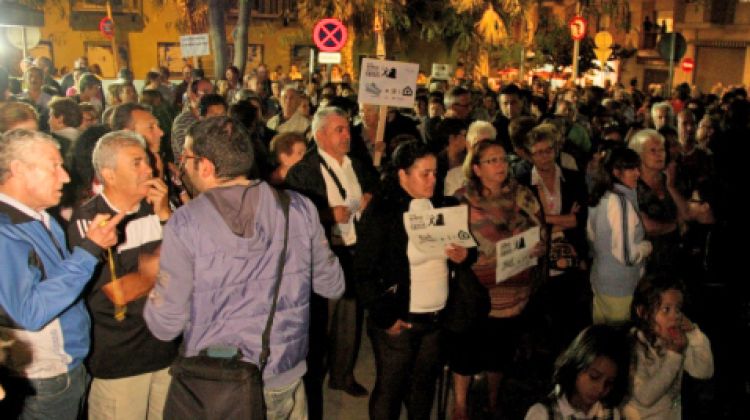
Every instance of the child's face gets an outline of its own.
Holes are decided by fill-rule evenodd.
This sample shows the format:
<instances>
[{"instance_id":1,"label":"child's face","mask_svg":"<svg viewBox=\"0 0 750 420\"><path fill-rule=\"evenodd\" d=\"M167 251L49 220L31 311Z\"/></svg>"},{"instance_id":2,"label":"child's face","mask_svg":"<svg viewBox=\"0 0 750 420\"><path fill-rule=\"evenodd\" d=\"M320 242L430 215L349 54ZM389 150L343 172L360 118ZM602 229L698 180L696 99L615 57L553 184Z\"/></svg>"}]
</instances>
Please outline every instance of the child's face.
<instances>
[{"instance_id":1,"label":"child's face","mask_svg":"<svg viewBox=\"0 0 750 420\"><path fill-rule=\"evenodd\" d=\"M617 365L609 357L603 356L598 356L594 360L587 368L579 373L576 380L576 394L571 397L571 404L575 407L587 411L597 402L604 398L608 395L617 376Z\"/></svg>"},{"instance_id":2,"label":"child's face","mask_svg":"<svg viewBox=\"0 0 750 420\"><path fill-rule=\"evenodd\" d=\"M682 292L674 289L670 289L662 293L659 305L653 317L653 328L656 335L666 341L670 341L677 335L681 333L680 329L683 319L682 307L683 303L683 297Z\"/></svg>"}]
</instances>

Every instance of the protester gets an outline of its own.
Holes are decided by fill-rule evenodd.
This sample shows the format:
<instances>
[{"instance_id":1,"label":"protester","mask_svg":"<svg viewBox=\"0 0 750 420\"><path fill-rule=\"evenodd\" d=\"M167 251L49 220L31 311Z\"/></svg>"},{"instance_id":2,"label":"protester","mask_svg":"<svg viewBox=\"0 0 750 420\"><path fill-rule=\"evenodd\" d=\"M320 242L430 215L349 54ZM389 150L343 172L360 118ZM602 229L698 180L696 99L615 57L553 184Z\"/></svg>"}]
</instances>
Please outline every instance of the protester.
<instances>
[{"instance_id":1,"label":"protester","mask_svg":"<svg viewBox=\"0 0 750 420\"><path fill-rule=\"evenodd\" d=\"M0 286L0 332L16 338L10 353L26 355L6 362L13 376L4 384L8 395L0 403L0 412L11 418L50 418L72 420L79 419L89 378L82 363L90 348L90 320L84 303L80 296L95 270L103 250L117 244L117 225L125 215L96 214L87 233L70 252L65 246L66 241L62 227L44 210L59 204L62 186L69 181L57 144L51 137L36 131L17 129L3 134L0 138L0 254L3 264Z\"/></svg>"},{"instance_id":2,"label":"protester","mask_svg":"<svg viewBox=\"0 0 750 420\"><path fill-rule=\"evenodd\" d=\"M224 117L213 117L200 122L189 129L182 156L184 170L196 198L176 211L165 228L159 280L143 313L149 328L161 340L171 340L183 333L182 357L191 357L219 346L228 347L243 361L259 365L261 349L260 337L266 324L280 257L285 257L270 338L271 353L263 373L266 412L269 419L306 418L306 396L300 379L307 369L305 358L308 348L310 297L313 292L329 298L336 298L344 292L343 274L327 243L313 204L303 196L290 192L288 216L284 214L273 189L263 181L246 179L253 161L252 150L247 132L231 119ZM245 405L246 397L240 393L235 395L210 395L212 399L228 398L227 404ZM166 414L179 412L180 400L168 400ZM288 218L289 241L283 253L284 236L266 232L283 232ZM233 406L223 406L225 412L232 413ZM218 258L228 263L216 265Z\"/></svg>"}]
</instances>

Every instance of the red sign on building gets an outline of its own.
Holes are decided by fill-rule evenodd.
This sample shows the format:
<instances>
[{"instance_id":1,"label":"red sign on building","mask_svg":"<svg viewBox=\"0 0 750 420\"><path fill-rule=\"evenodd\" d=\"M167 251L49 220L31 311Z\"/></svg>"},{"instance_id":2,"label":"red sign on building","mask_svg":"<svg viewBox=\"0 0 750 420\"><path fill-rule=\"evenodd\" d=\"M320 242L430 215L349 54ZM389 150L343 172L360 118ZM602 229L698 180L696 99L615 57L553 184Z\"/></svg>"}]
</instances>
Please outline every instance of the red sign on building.
<instances>
[{"instance_id":1,"label":"red sign on building","mask_svg":"<svg viewBox=\"0 0 750 420\"><path fill-rule=\"evenodd\" d=\"M686 58L682 60L681 66L682 70L689 73L690 72L694 70L695 64L693 59L691 58Z\"/></svg>"}]
</instances>

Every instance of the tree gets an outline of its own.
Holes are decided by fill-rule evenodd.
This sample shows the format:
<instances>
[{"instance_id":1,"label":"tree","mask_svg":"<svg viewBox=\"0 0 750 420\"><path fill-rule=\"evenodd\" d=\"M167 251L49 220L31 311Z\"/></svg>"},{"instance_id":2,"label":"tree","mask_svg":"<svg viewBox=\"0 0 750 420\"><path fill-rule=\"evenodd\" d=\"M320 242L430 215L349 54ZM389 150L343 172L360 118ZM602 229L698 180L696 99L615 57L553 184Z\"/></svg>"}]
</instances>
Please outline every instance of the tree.
<instances>
[{"instance_id":1,"label":"tree","mask_svg":"<svg viewBox=\"0 0 750 420\"><path fill-rule=\"evenodd\" d=\"M244 74L247 59L248 45L248 32L250 20L250 15L251 9L249 0L239 0L238 10L239 9L236 33L236 37L234 41L234 58L233 65L239 69L240 76Z\"/></svg>"},{"instance_id":2,"label":"tree","mask_svg":"<svg viewBox=\"0 0 750 420\"><path fill-rule=\"evenodd\" d=\"M209 27L209 36L212 47L215 77L219 79L223 76L226 69L228 60L226 55L227 49L226 39L225 16L226 12L223 7L224 2L221 0L208 0L209 12L208 11Z\"/></svg>"}]
</instances>

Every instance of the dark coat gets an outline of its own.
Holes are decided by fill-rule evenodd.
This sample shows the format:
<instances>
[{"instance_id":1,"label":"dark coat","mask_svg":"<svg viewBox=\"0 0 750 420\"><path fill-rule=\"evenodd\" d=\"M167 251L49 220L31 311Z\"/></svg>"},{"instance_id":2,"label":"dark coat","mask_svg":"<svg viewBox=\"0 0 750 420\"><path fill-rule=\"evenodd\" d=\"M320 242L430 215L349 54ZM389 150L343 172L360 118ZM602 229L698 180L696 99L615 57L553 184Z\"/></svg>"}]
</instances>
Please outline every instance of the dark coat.
<instances>
[{"instance_id":1,"label":"dark coat","mask_svg":"<svg viewBox=\"0 0 750 420\"><path fill-rule=\"evenodd\" d=\"M410 286L410 267L407 255L408 239L403 220L403 215L409 208L411 197L392 181L382 192L377 192L363 215L358 227L358 238L354 261L354 277L357 282L357 293L363 304L368 310L369 317L379 328L388 329L399 319L405 319L409 312ZM433 195L432 202L434 208L458 205L456 198ZM471 252L461 266L469 266L476 258L476 252ZM449 268L452 274L458 266L449 261Z\"/></svg>"},{"instance_id":2,"label":"dark coat","mask_svg":"<svg viewBox=\"0 0 750 420\"><path fill-rule=\"evenodd\" d=\"M308 197L315 205L318 211L321 222L328 235L330 235L330 229L335 223L332 210L328 202L326 186L322 173L321 166L322 158L315 147L311 147L305 154L302 160L289 169L285 181L287 187ZM363 193L372 193L377 185L377 173L372 166L363 163L355 157L349 156L352 161L352 165Z\"/></svg>"},{"instance_id":3,"label":"dark coat","mask_svg":"<svg viewBox=\"0 0 750 420\"><path fill-rule=\"evenodd\" d=\"M588 252L588 246L586 238L586 226L588 215L588 193L584 177L580 172L567 169L561 168L563 178L560 184L562 199L561 214L566 214L570 213L573 204L577 202L579 206L579 210L576 215L577 225L575 228L564 230L565 239L574 246L578 254L579 258L583 259L587 258ZM528 187L534 192L541 204L543 202L539 188L531 185L531 171L517 178L519 183Z\"/></svg>"}]
</instances>

